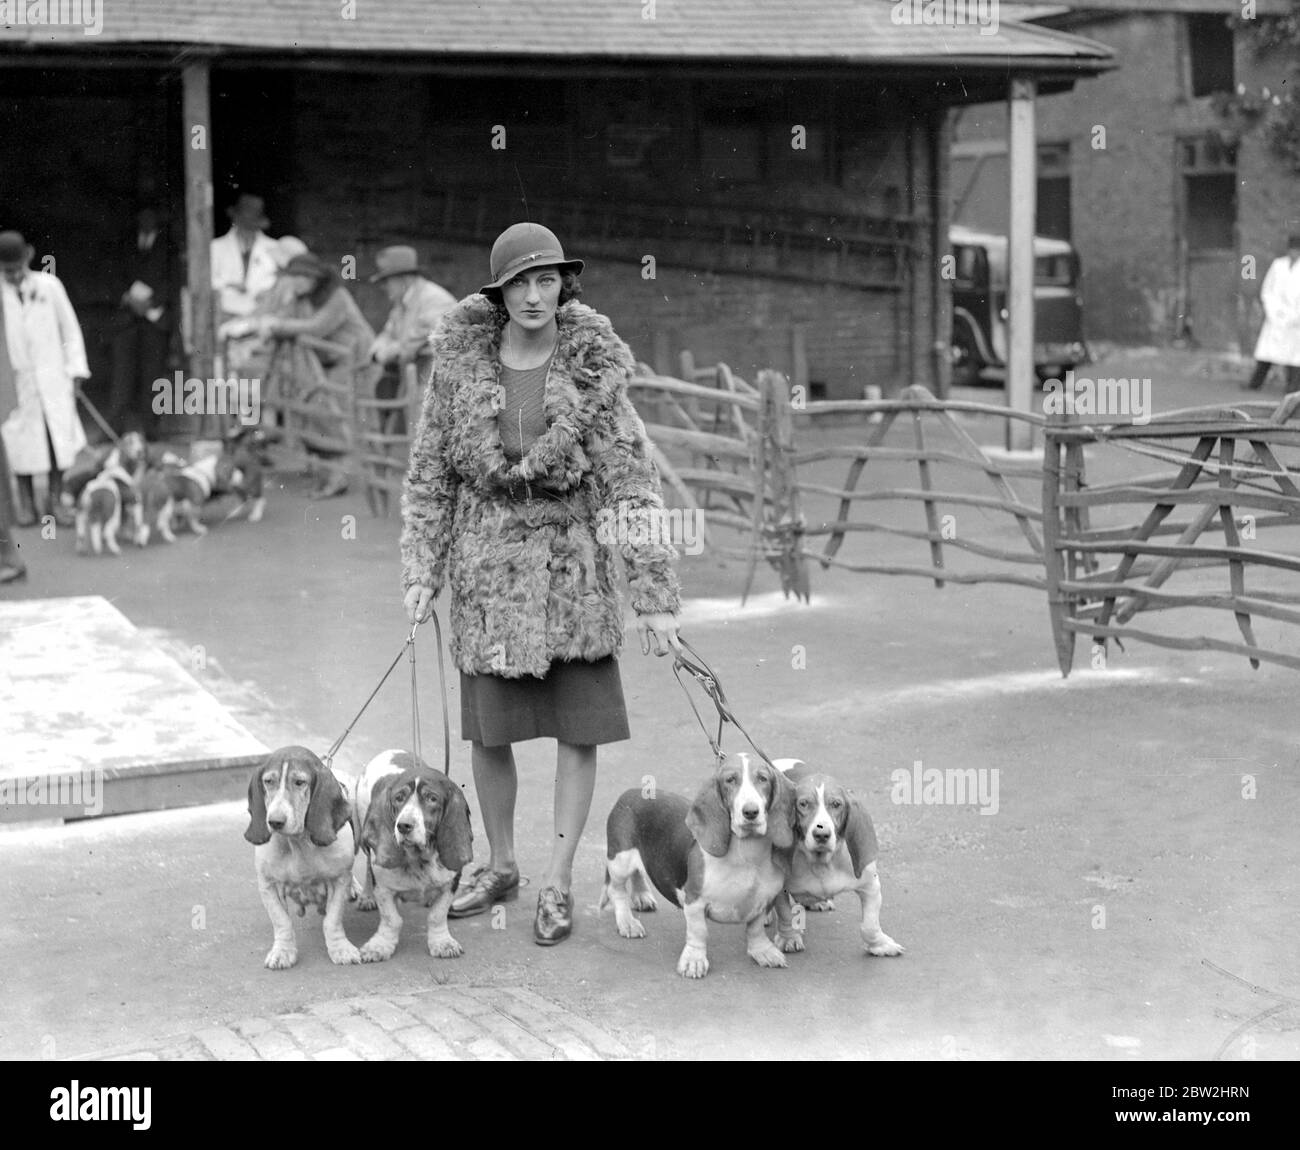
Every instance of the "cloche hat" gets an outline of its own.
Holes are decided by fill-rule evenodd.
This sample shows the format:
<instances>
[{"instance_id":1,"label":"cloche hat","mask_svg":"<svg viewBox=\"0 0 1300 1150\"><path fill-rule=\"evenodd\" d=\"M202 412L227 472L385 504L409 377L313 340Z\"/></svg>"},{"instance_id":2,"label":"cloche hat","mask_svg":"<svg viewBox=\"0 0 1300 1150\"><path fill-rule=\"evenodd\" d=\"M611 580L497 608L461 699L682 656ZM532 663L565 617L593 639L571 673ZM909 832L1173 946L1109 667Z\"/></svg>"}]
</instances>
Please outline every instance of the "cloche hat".
<instances>
[{"instance_id":1,"label":"cloche hat","mask_svg":"<svg viewBox=\"0 0 1300 1150\"><path fill-rule=\"evenodd\" d=\"M491 281L480 288L480 292L500 288L521 272L535 267L553 265L557 266L563 271L581 272L586 264L580 259L566 259L560 242L553 232L538 223L521 222L511 226L499 235L493 245L490 258Z\"/></svg>"}]
</instances>

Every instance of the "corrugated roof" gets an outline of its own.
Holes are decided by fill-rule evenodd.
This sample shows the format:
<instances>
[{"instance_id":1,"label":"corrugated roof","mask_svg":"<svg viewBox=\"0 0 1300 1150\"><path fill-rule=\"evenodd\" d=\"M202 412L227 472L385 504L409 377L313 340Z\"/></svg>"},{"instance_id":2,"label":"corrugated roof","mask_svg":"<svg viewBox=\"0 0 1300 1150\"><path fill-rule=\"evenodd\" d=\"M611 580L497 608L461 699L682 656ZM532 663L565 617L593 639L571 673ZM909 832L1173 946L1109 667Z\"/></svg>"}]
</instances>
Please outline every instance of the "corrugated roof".
<instances>
[{"instance_id":1,"label":"corrugated roof","mask_svg":"<svg viewBox=\"0 0 1300 1150\"><path fill-rule=\"evenodd\" d=\"M973 23L934 26L897 22L892 0L355 0L355 19L345 19L343 0L78 0L49 0L48 8L102 13L102 31L91 37L80 27L11 24L0 29L0 50L11 46L101 49L107 45L162 46L198 45L235 50L296 50L305 52L433 54L456 57L537 57L626 61L689 60L947 64L959 61L994 67L1014 58L1078 68L1109 61L1111 51L1097 42L1001 20L994 35ZM10 11L33 9L34 0L0 0L0 21Z\"/></svg>"}]
</instances>

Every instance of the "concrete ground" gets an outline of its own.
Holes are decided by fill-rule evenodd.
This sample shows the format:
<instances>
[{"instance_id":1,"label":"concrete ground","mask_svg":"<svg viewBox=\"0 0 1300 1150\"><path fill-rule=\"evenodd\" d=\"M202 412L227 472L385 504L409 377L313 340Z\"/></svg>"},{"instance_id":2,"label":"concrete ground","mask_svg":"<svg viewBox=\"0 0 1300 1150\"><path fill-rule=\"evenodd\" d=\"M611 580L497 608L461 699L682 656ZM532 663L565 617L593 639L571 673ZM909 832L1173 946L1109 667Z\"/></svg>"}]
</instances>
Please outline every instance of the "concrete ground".
<instances>
[{"instance_id":1,"label":"concrete ground","mask_svg":"<svg viewBox=\"0 0 1300 1150\"><path fill-rule=\"evenodd\" d=\"M521 868L533 884L498 914L452 923L465 957L433 961L411 921L396 956L385 964L340 969L327 962L315 912L300 922L300 963L288 973L262 969L271 929L254 887L242 792L219 806L0 833L0 949L7 991L0 1006L0 1055L7 1057L522 1057L1050 1059L1293 1059L1300 1056L1300 986L1296 978L1300 776L1289 719L1298 680L1293 672L1224 655L1129 644L1095 671L1083 643L1070 679L1059 676L1041 594L1009 586L966 587L814 569L812 605L783 601L765 569L748 607L737 606L743 567L702 556L684 561L684 633L717 669L737 713L765 750L822 764L864 795L880 833L884 928L908 949L899 959L867 958L858 947L855 898L809 920L808 949L783 970L760 970L746 958L739 927L712 926L709 977L690 983L673 973L684 921L672 906L646 918L647 939L625 941L595 909L603 865L603 817L619 792L651 775L659 787L691 792L710 767L709 749L664 661L629 651L621 661L634 738L602 750L592 819L578 855L574 938L553 950L532 945L531 914L549 837L553 752L542 742L521 745L517 828ZM268 746L301 741L321 751L343 729L404 640L396 559L397 522L370 519L359 496L313 505L297 476L285 476L261 526L238 523L114 561L75 558L70 537L23 539L32 579L6 596L103 595L178 658L201 643L209 657L198 679ZM1236 400L1237 365L1138 353L1105 366L1155 376L1157 408ZM409 700L401 669L354 730L339 763L352 770L377 750L409 743ZM987 788L983 803L907 803L893 776L921 761L924 769L975 768ZM438 759L440 739L432 633L420 633L425 756ZM845 556L922 563L925 544L873 535L855 538ZM453 777L473 791L452 680ZM968 528L1009 545L1017 533L991 516ZM1294 651L1283 625L1257 621L1262 641ZM344 926L359 943L375 917L348 910ZM919 527L918 507L896 516Z\"/></svg>"}]
</instances>

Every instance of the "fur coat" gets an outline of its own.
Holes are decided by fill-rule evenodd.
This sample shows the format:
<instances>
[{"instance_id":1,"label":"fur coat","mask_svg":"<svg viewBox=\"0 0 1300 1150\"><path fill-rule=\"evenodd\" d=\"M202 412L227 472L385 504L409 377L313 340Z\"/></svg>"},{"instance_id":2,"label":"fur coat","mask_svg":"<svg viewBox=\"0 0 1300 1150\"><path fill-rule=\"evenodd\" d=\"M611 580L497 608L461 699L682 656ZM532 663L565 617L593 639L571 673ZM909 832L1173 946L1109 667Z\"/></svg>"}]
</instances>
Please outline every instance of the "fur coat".
<instances>
[{"instance_id":1,"label":"fur coat","mask_svg":"<svg viewBox=\"0 0 1300 1150\"><path fill-rule=\"evenodd\" d=\"M619 653L625 629L612 552L622 552L633 610L640 614L679 610L675 549L663 534L661 487L643 424L627 395L626 383L635 365L630 351L604 316L574 300L557 308L557 346L545 381L544 408L548 429L514 465L506 457L498 429L500 348L505 316L484 297L472 294L446 313L432 339L433 367L411 451L402 499L403 527L401 542L404 589L421 583L439 594L445 581L450 587L451 656L467 674L490 673L509 678L545 675L552 660L595 660Z\"/></svg>"}]
</instances>

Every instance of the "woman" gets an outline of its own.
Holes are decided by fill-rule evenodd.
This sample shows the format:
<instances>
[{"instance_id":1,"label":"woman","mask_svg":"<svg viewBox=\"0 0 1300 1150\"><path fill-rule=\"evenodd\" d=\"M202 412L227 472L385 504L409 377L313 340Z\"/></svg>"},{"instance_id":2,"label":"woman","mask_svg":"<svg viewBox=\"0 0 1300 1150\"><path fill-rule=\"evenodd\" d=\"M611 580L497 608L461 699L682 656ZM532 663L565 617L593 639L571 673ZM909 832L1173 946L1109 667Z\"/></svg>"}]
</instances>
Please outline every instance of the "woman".
<instances>
[{"instance_id":1,"label":"woman","mask_svg":"<svg viewBox=\"0 0 1300 1150\"><path fill-rule=\"evenodd\" d=\"M291 307L285 296L298 300L307 314L300 316L279 313L261 316L257 327L263 338L309 336L341 347L338 353L314 348L329 380L358 394L370 395L376 370L367 361L376 335L337 273L308 251L290 259L277 275L289 285L288 293L277 294L278 307ZM316 450L318 483L311 498L327 498L347 491L347 470L332 456ZM320 431L334 438L351 436L351 428L346 409L333 398L321 395L322 406L343 419L321 420ZM294 380L300 398L308 389L307 383L299 377Z\"/></svg>"},{"instance_id":2,"label":"woman","mask_svg":"<svg viewBox=\"0 0 1300 1150\"><path fill-rule=\"evenodd\" d=\"M572 928L572 863L591 805L598 745L629 737L617 659L623 632L622 608L615 586L609 523L629 524L626 538L619 541L646 654L653 636L657 655L677 645L678 584L673 568L676 552L660 533L662 497L644 428L626 393L634 359L607 319L577 301L582 260L567 260L555 234L537 224L520 223L504 231L491 249L491 282L446 313L432 341L433 368L404 486L402 555L406 610L413 621L423 620L445 580L450 586L451 653L461 672L461 735L472 742L473 775L491 855L454 900L451 915L463 918L516 895L519 882L512 831L517 779L511 743L541 736L558 740L552 851L533 926L535 941L547 946L567 938Z\"/></svg>"}]
</instances>

